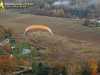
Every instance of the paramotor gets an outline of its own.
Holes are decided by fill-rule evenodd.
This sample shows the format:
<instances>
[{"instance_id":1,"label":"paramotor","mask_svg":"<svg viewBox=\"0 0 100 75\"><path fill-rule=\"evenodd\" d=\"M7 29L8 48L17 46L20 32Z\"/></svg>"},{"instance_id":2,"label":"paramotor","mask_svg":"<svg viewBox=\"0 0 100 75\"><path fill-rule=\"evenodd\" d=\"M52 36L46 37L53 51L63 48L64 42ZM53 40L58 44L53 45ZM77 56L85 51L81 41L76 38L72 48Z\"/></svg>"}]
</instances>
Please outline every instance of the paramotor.
<instances>
[{"instance_id":1,"label":"paramotor","mask_svg":"<svg viewBox=\"0 0 100 75\"><path fill-rule=\"evenodd\" d=\"M24 30L24 34L28 31L34 29L41 29L49 31L52 36L53 34L51 30L51 29L46 26L40 25L33 25L28 27L27 27L25 31Z\"/></svg>"}]
</instances>

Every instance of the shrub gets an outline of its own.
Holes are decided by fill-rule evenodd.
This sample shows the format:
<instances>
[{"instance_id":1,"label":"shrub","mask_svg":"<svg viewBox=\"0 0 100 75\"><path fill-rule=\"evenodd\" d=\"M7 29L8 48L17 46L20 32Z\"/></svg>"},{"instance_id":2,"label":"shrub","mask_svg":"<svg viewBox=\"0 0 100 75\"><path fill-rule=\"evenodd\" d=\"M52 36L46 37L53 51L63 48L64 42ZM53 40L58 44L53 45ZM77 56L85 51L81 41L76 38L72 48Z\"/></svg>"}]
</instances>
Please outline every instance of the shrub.
<instances>
[{"instance_id":1,"label":"shrub","mask_svg":"<svg viewBox=\"0 0 100 75\"><path fill-rule=\"evenodd\" d=\"M90 72L86 69L85 68L82 72L82 75L90 75Z\"/></svg>"},{"instance_id":2,"label":"shrub","mask_svg":"<svg viewBox=\"0 0 100 75\"><path fill-rule=\"evenodd\" d=\"M96 27L100 27L100 23L96 23Z\"/></svg>"},{"instance_id":3,"label":"shrub","mask_svg":"<svg viewBox=\"0 0 100 75\"><path fill-rule=\"evenodd\" d=\"M50 70L48 75L54 75L52 70Z\"/></svg>"},{"instance_id":4,"label":"shrub","mask_svg":"<svg viewBox=\"0 0 100 75\"><path fill-rule=\"evenodd\" d=\"M88 19L84 20L83 26L84 25L85 26L89 26L90 25L90 21L91 20Z\"/></svg>"},{"instance_id":5,"label":"shrub","mask_svg":"<svg viewBox=\"0 0 100 75\"><path fill-rule=\"evenodd\" d=\"M63 74L61 75L66 75L67 73L66 72L66 68L64 66L61 72Z\"/></svg>"}]
</instances>

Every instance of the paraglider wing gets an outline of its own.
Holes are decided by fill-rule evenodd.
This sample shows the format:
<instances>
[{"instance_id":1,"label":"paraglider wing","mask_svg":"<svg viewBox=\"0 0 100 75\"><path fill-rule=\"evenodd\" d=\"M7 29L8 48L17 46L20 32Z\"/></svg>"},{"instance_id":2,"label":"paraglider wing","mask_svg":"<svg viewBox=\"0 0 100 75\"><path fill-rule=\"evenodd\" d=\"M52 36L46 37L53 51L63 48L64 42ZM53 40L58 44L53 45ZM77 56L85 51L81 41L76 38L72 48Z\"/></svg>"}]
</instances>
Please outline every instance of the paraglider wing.
<instances>
[{"instance_id":1,"label":"paraglider wing","mask_svg":"<svg viewBox=\"0 0 100 75\"><path fill-rule=\"evenodd\" d=\"M28 30L37 29L43 29L49 31L53 36L53 34L50 28L47 27L42 25L34 25L27 27L25 31L24 30L24 35Z\"/></svg>"}]
</instances>

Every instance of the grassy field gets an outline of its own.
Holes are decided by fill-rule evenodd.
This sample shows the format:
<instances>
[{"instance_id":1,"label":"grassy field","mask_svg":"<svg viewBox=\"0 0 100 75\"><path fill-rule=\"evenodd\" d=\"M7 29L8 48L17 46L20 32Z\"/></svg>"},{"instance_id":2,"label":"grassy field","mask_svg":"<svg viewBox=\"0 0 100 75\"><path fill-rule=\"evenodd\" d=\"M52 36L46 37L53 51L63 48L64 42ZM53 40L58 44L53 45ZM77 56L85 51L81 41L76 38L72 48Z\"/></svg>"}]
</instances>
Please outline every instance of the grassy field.
<instances>
[{"instance_id":1,"label":"grassy field","mask_svg":"<svg viewBox=\"0 0 100 75\"><path fill-rule=\"evenodd\" d=\"M5 10L0 10L0 12L2 12L6 13L4 12L8 13L11 12L9 13L14 13L19 14L19 11L22 9L3 9Z\"/></svg>"},{"instance_id":2,"label":"grassy field","mask_svg":"<svg viewBox=\"0 0 100 75\"><path fill-rule=\"evenodd\" d=\"M0 24L5 25L7 27L12 27L16 29L18 33L19 32L24 32L25 28L31 25L38 24L46 25L47 26L51 28L55 35L56 34L57 34L61 36L65 36L65 37L67 36L72 38L85 40L87 41L100 42L99 38L100 36L100 28L95 28L82 26L82 20L74 19L65 19L59 18L47 17L32 15L26 15L22 14L24 15L16 14L8 14L0 13Z\"/></svg>"},{"instance_id":3,"label":"grassy field","mask_svg":"<svg viewBox=\"0 0 100 75\"><path fill-rule=\"evenodd\" d=\"M80 62L84 62L90 59L92 59L99 60L100 56L100 39L99 41L100 35L100 28L96 28L95 26L95 28L82 26L82 20L80 19L72 19L62 18L58 18L43 16L30 15L10 13L6 13L2 12L0 14L0 25L3 25L8 28L13 28L15 29L17 33L23 34L25 29L27 29L25 28L31 25L39 24L44 25L50 27L54 34L53 36L50 36L50 34L43 32L46 37L46 39L41 43L39 44L42 46L49 47L53 49L54 50L54 54L52 56L49 60L50 61L67 61L69 56L73 56L76 60Z\"/></svg>"}]
</instances>

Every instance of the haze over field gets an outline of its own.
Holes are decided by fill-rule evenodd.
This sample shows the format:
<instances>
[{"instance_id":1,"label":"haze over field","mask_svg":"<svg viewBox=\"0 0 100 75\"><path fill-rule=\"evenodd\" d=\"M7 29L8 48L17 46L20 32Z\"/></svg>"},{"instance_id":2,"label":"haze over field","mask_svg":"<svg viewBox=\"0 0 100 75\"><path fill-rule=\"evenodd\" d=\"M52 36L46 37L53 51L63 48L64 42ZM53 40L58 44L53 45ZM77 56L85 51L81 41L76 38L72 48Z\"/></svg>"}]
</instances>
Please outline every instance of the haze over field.
<instances>
[{"instance_id":1,"label":"haze over field","mask_svg":"<svg viewBox=\"0 0 100 75\"><path fill-rule=\"evenodd\" d=\"M52 4L54 5L58 5L67 6L65 7L70 6L70 8L75 8L79 9L82 8L86 8L92 5L99 5L100 4L100 0L85 0L87 1L83 0L84 1L80 0L76 0L78 1L72 3L73 0L58 0L60 1L56 1Z\"/></svg>"}]
</instances>

